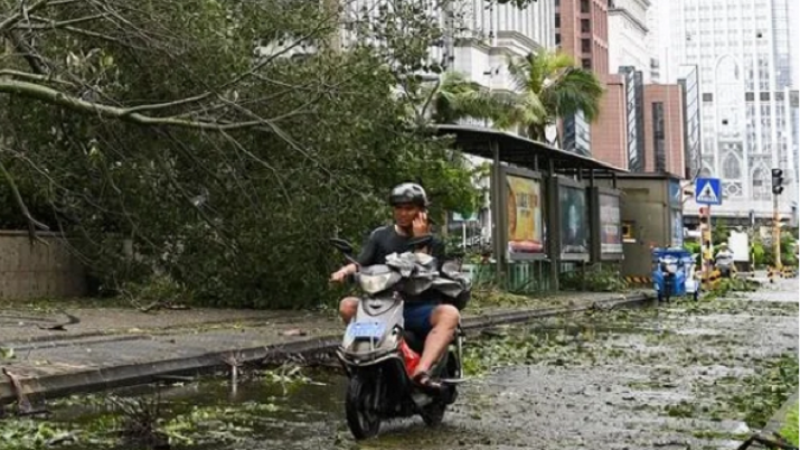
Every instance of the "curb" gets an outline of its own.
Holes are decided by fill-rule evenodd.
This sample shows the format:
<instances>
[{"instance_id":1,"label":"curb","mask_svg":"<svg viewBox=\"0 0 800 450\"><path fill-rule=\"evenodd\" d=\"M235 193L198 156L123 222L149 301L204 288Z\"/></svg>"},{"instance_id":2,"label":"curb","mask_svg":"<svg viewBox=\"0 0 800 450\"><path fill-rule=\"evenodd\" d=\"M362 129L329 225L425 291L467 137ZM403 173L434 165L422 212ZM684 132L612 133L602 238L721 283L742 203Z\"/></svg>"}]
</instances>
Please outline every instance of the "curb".
<instances>
[{"instance_id":1,"label":"curb","mask_svg":"<svg viewBox=\"0 0 800 450\"><path fill-rule=\"evenodd\" d=\"M780 431L783 426L785 418L789 411L800 399L800 388L794 394L787 398L779 409L771 417L766 424L762 432L767 435L780 432Z\"/></svg>"},{"instance_id":2,"label":"curb","mask_svg":"<svg viewBox=\"0 0 800 450\"><path fill-rule=\"evenodd\" d=\"M113 340L126 336L137 335L145 336L179 334L188 330L192 330L198 327L209 326L217 326L236 323L244 325L255 323L264 323L263 319L244 318L240 320L219 320L203 321L191 324L172 326L163 326L151 328L142 328L141 332L132 334L124 329L116 329L112 331L86 331L65 335L52 335L34 336L29 338L17 340L0 341L0 346L30 346L36 344L48 344L66 342L66 343L98 337Z\"/></svg>"},{"instance_id":3,"label":"curb","mask_svg":"<svg viewBox=\"0 0 800 450\"><path fill-rule=\"evenodd\" d=\"M789 411L800 399L800 388L795 393L787 398L781 406L770 418L765 425L762 430L753 432L750 438L742 442L739 448L749 448L758 449L773 448L773 446L765 445L757 440L754 442L752 441L754 437L765 439L772 441L781 439L776 437L783 426L784 420Z\"/></svg>"},{"instance_id":4,"label":"curb","mask_svg":"<svg viewBox=\"0 0 800 450\"><path fill-rule=\"evenodd\" d=\"M237 360L242 363L250 363L266 361L279 362L293 356L307 357L333 351L341 343L341 335L311 338L296 342L214 352L198 356L89 370L78 372L24 379L20 379L25 395L43 398L53 398L76 394L102 391L122 387L151 383L164 376L207 373L227 365L224 359L232 353L237 354ZM652 300L653 296L643 293L638 293L620 298L610 298L575 307L511 311L464 319L463 324L465 331L482 329L502 324L523 323L534 319L565 315L594 309L609 310L614 308L640 306ZM11 403L17 399L11 383L4 379L0 384L0 405Z\"/></svg>"}]
</instances>

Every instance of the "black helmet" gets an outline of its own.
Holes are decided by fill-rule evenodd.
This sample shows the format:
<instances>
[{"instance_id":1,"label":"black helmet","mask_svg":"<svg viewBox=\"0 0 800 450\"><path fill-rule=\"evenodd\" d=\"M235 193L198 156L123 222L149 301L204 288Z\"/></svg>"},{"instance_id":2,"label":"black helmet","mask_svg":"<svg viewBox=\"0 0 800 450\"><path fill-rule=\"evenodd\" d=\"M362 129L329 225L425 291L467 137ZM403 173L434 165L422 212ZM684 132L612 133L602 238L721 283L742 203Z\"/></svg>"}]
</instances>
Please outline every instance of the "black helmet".
<instances>
[{"instance_id":1,"label":"black helmet","mask_svg":"<svg viewBox=\"0 0 800 450\"><path fill-rule=\"evenodd\" d=\"M415 183L403 183L393 188L390 197L390 204L393 206L410 203L425 209L429 204L425 190L419 185Z\"/></svg>"}]
</instances>

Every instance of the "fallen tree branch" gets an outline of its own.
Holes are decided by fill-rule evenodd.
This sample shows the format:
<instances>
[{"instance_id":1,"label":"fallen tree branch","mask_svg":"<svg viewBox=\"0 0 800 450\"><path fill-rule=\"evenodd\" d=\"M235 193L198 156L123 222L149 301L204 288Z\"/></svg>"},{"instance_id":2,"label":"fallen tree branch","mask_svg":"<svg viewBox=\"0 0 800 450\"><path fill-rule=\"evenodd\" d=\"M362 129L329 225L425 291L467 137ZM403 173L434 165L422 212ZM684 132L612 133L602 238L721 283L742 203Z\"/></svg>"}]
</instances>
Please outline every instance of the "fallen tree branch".
<instances>
[{"instance_id":1,"label":"fallen tree branch","mask_svg":"<svg viewBox=\"0 0 800 450\"><path fill-rule=\"evenodd\" d=\"M24 26L33 29L52 29L64 27L94 20L106 17L108 13L99 13L99 14L61 21L57 21L44 17L34 15L30 15L30 18L34 21L42 23L40 24L36 24L26 25Z\"/></svg>"},{"instance_id":2,"label":"fallen tree branch","mask_svg":"<svg viewBox=\"0 0 800 450\"><path fill-rule=\"evenodd\" d=\"M22 71L11 69L0 69L0 76L6 76L19 79L22 79L34 82L50 82L71 87L75 87L75 84L66 80L56 77L45 75L34 74Z\"/></svg>"},{"instance_id":3,"label":"fallen tree branch","mask_svg":"<svg viewBox=\"0 0 800 450\"><path fill-rule=\"evenodd\" d=\"M13 389L13 391L17 398L18 410L18 415L28 415L34 412L33 408L25 393L21 383L17 377L5 368L3 368L2 373L8 378Z\"/></svg>"},{"instance_id":4,"label":"fallen tree branch","mask_svg":"<svg viewBox=\"0 0 800 450\"><path fill-rule=\"evenodd\" d=\"M41 241L36 234L36 229L38 228L48 232L50 227L38 221L33 217L28 209L26 204L19 191L13 178L0 158L0 173L6 180L8 184L17 205L28 223L29 237L32 245L37 240Z\"/></svg>"},{"instance_id":5,"label":"fallen tree branch","mask_svg":"<svg viewBox=\"0 0 800 450\"><path fill-rule=\"evenodd\" d=\"M111 118L145 126L153 126L157 125L218 132L257 127L266 124L271 125L269 121L265 119L226 123L195 121L166 117L165 118L148 116L135 112L131 112L131 108L121 108L83 100L72 95L41 85L24 81L12 80L0 80L0 92L37 100L54 105L60 106L82 114L96 114L101 117ZM163 107L162 105L141 105L133 108L141 110Z\"/></svg>"},{"instance_id":6,"label":"fallen tree branch","mask_svg":"<svg viewBox=\"0 0 800 450\"><path fill-rule=\"evenodd\" d=\"M26 8L23 4L21 4L18 12L12 14L8 17L2 22L0 22L0 33L5 33L6 30L12 27L26 16L47 5L50 0L40 0L30 6Z\"/></svg>"},{"instance_id":7,"label":"fallen tree branch","mask_svg":"<svg viewBox=\"0 0 800 450\"><path fill-rule=\"evenodd\" d=\"M201 101L213 95L210 91L205 93L191 97L174 101L157 104L153 104L128 107L122 117L146 111L151 111L173 107Z\"/></svg>"}]
</instances>

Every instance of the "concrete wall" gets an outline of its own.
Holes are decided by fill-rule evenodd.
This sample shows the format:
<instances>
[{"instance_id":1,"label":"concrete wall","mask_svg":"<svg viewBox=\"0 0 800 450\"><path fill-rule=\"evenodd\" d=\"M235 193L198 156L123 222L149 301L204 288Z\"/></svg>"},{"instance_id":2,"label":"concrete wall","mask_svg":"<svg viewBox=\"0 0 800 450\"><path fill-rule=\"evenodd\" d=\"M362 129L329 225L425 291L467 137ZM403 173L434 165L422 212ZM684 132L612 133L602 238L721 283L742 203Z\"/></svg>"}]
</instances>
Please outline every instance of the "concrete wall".
<instances>
[{"instance_id":1,"label":"concrete wall","mask_svg":"<svg viewBox=\"0 0 800 450\"><path fill-rule=\"evenodd\" d=\"M72 297L84 295L86 291L85 273L82 264L69 252L65 240L54 233L36 233L45 243L37 242L32 246L26 231L8 231L0 230L0 299L25 299L49 297Z\"/></svg>"}]
</instances>

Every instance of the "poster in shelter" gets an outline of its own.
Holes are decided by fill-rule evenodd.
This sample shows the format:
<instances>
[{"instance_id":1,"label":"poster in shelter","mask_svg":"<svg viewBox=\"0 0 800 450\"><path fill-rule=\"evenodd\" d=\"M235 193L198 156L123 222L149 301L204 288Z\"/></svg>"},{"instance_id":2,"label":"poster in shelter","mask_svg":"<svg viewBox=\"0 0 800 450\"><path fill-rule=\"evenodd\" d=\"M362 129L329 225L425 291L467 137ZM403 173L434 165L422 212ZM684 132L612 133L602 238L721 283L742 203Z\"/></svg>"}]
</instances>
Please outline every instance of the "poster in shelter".
<instances>
[{"instance_id":1,"label":"poster in shelter","mask_svg":"<svg viewBox=\"0 0 800 450\"><path fill-rule=\"evenodd\" d=\"M539 180L522 177L506 174L507 192L508 248L510 254L519 253L536 253L543 252L543 227L541 185Z\"/></svg>"},{"instance_id":2,"label":"poster in shelter","mask_svg":"<svg viewBox=\"0 0 800 450\"><path fill-rule=\"evenodd\" d=\"M618 254L623 252L622 239L621 223L620 200L618 196L606 194L599 194L599 212L600 216L599 220L600 230L600 248L601 254Z\"/></svg>"},{"instance_id":3,"label":"poster in shelter","mask_svg":"<svg viewBox=\"0 0 800 450\"><path fill-rule=\"evenodd\" d=\"M562 229L561 232L561 253L585 254L589 252L589 232L588 215L586 197L586 189L562 185L559 188L559 198Z\"/></svg>"}]
</instances>

